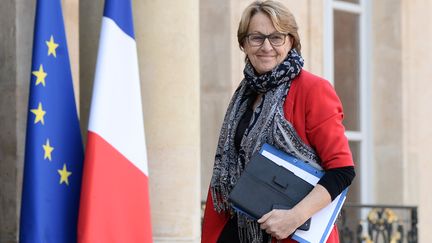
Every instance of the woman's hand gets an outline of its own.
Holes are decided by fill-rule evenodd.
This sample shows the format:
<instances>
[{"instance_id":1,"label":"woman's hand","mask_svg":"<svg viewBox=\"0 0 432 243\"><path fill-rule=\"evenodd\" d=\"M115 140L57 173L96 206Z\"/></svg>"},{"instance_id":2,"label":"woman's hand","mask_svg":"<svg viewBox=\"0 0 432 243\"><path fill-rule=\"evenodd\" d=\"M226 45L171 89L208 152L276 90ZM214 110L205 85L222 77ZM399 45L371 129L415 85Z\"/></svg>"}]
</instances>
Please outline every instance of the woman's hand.
<instances>
[{"instance_id":1,"label":"woman's hand","mask_svg":"<svg viewBox=\"0 0 432 243\"><path fill-rule=\"evenodd\" d=\"M278 240L281 240L286 238L294 232L302 223L301 216L296 214L293 210L274 209L261 217L258 221L262 230L264 230L270 235Z\"/></svg>"},{"instance_id":2,"label":"woman's hand","mask_svg":"<svg viewBox=\"0 0 432 243\"><path fill-rule=\"evenodd\" d=\"M315 213L326 206L331 202L331 197L327 190L321 185L317 184L312 191L295 206L291 210L275 209L261 217L258 221L260 227L273 237L279 240L287 238L290 235L302 224Z\"/></svg>"}]
</instances>

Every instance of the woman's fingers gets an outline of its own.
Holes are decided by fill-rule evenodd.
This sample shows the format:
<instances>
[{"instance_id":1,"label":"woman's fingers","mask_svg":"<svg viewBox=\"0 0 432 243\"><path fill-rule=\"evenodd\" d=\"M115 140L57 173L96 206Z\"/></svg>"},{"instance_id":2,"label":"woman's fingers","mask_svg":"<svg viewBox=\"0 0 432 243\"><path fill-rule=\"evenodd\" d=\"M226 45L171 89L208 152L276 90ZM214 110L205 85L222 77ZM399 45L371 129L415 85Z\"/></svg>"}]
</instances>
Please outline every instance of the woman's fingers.
<instances>
[{"instance_id":1,"label":"woman's fingers","mask_svg":"<svg viewBox=\"0 0 432 243\"><path fill-rule=\"evenodd\" d=\"M274 210L271 211L264 215L259 219L258 220L257 222L260 224L265 223L263 222L267 221L267 219L271 217L271 215Z\"/></svg>"},{"instance_id":2,"label":"woman's fingers","mask_svg":"<svg viewBox=\"0 0 432 243\"><path fill-rule=\"evenodd\" d=\"M268 213L258 220L258 223L260 223L260 228L266 231L266 233L279 240L287 238L290 234L294 232L296 228L293 219L294 215L288 210L273 210Z\"/></svg>"}]
</instances>

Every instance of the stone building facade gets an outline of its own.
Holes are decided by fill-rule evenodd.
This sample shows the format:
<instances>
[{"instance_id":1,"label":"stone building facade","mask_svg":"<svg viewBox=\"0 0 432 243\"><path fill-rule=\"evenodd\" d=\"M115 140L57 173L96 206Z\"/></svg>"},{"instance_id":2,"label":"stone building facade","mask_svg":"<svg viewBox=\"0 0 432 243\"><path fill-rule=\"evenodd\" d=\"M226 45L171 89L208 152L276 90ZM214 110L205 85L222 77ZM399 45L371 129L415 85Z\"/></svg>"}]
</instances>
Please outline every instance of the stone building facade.
<instances>
[{"instance_id":1,"label":"stone building facade","mask_svg":"<svg viewBox=\"0 0 432 243\"><path fill-rule=\"evenodd\" d=\"M345 108L347 133L357 166L357 176L347 201L362 203L405 205L416 205L419 209L419 242L432 242L432 217L432 196L429 179L432 166L429 150L432 140L430 98L432 94L432 68L432 27L431 22L432 0L281 0L292 10L299 24L303 55L306 61L305 68L316 74L326 77L335 87ZM149 165L152 224L155 242L200 242L200 202L205 199L210 178L217 137L224 113L230 97L242 77L243 53L239 50L236 38L237 25L242 11L252 0L168 0L162 1L134 0L134 20L142 86L144 116ZM0 243L17 242L23 167L23 159L35 2L28 0L7 0L0 6L0 229ZM103 0L86 1L62 0L76 95L84 138L86 131L103 6Z\"/></svg>"}]
</instances>

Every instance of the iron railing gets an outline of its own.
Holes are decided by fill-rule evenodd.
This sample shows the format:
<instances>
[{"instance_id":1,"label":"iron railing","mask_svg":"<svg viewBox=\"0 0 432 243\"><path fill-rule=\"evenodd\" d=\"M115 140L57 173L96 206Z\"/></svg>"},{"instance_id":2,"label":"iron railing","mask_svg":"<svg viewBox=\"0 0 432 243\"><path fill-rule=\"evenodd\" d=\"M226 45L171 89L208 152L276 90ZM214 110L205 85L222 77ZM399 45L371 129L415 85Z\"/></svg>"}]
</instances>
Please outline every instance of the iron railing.
<instances>
[{"instance_id":1,"label":"iron railing","mask_svg":"<svg viewBox=\"0 0 432 243\"><path fill-rule=\"evenodd\" d=\"M411 206L379 205L371 205L346 203L343 207L339 218L337 222L339 230L340 238L341 243L414 243L418 242L418 237L417 224L418 220L417 215L417 207Z\"/></svg>"}]
</instances>

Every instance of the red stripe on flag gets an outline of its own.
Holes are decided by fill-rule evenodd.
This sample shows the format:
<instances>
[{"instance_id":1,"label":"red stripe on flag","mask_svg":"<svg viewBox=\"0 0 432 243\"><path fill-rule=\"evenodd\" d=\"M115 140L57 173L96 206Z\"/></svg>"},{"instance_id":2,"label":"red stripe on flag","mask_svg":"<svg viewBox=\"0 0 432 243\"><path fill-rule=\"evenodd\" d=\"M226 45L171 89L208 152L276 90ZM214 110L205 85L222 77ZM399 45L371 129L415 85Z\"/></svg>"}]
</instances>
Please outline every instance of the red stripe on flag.
<instances>
[{"instance_id":1,"label":"red stripe on flag","mask_svg":"<svg viewBox=\"0 0 432 243\"><path fill-rule=\"evenodd\" d=\"M148 186L148 177L101 137L94 133L88 131L88 140L85 157L78 228L78 242L83 243L108 243L112 242L145 243L152 242Z\"/></svg>"}]
</instances>

